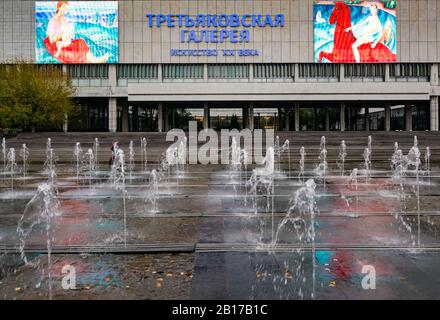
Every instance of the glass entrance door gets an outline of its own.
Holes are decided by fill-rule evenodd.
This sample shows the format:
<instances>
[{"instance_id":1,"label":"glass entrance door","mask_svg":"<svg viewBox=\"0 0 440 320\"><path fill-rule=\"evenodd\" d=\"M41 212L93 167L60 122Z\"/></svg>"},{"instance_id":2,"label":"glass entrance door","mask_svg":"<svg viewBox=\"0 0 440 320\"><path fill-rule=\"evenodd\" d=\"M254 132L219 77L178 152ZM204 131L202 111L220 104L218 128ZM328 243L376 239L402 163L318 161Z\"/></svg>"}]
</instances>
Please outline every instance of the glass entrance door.
<instances>
[{"instance_id":1,"label":"glass entrance door","mask_svg":"<svg viewBox=\"0 0 440 320\"><path fill-rule=\"evenodd\" d=\"M210 111L210 128L216 130L227 129L231 130L232 129L237 129L241 130L243 127L243 108L211 108Z\"/></svg>"}]
</instances>

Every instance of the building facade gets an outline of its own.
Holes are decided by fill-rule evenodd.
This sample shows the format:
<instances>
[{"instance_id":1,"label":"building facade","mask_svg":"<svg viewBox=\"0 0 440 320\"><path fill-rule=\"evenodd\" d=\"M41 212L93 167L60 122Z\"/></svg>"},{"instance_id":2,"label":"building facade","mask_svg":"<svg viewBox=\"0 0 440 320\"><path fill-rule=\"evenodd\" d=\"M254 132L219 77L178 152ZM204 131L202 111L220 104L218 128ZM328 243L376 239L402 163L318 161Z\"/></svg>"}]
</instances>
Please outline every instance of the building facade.
<instances>
[{"instance_id":1,"label":"building facade","mask_svg":"<svg viewBox=\"0 0 440 320\"><path fill-rule=\"evenodd\" d=\"M394 33L397 58L392 62L354 63L318 63L315 56L316 24L318 18L314 0L120 0L118 4L118 63L59 64L59 67L70 74L77 89L76 96L81 112L70 118L64 129L71 131L165 131L172 128L188 129L188 120L196 120L200 128L273 128L277 130L303 131L308 130L439 130L438 100L440 95L439 74L440 52L440 0L398 0L395 8L396 26ZM0 61L7 63L17 58L35 61L37 48L36 29L39 25L35 0L1 0L0 5ZM368 6L370 1L358 1L358 5Z\"/></svg>"}]
</instances>

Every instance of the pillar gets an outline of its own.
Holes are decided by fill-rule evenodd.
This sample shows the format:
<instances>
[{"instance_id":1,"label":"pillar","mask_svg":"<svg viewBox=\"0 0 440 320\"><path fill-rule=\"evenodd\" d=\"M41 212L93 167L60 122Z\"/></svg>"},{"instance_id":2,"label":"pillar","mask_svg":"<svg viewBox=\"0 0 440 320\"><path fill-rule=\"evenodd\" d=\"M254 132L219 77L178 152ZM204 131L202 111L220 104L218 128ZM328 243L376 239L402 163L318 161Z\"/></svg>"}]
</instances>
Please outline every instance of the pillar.
<instances>
[{"instance_id":1,"label":"pillar","mask_svg":"<svg viewBox=\"0 0 440 320\"><path fill-rule=\"evenodd\" d=\"M249 64L249 82L253 82L254 80L254 66L253 64Z\"/></svg>"},{"instance_id":2,"label":"pillar","mask_svg":"<svg viewBox=\"0 0 440 320\"><path fill-rule=\"evenodd\" d=\"M439 108L438 104L439 98L438 96L431 96L430 99L430 130L433 131L439 131Z\"/></svg>"},{"instance_id":3,"label":"pillar","mask_svg":"<svg viewBox=\"0 0 440 320\"><path fill-rule=\"evenodd\" d=\"M169 113L171 113L167 110L173 111L171 112L173 115L174 111L171 107L169 110L167 106L163 111L164 122L163 126L163 130L167 131L171 129L169 118ZM172 125L173 129L174 127L174 122ZM174 114L173 117L174 119Z\"/></svg>"},{"instance_id":4,"label":"pillar","mask_svg":"<svg viewBox=\"0 0 440 320\"><path fill-rule=\"evenodd\" d=\"M299 104L295 104L294 109L294 119L295 127L295 131L300 131L300 124L299 119L300 121L299 113L300 115L299 110L300 112L299 108Z\"/></svg>"},{"instance_id":5,"label":"pillar","mask_svg":"<svg viewBox=\"0 0 440 320\"><path fill-rule=\"evenodd\" d=\"M364 108L365 112L365 116L364 118L365 126L365 130L368 131L370 130L369 112L369 108L367 107Z\"/></svg>"},{"instance_id":6,"label":"pillar","mask_svg":"<svg viewBox=\"0 0 440 320\"><path fill-rule=\"evenodd\" d=\"M249 122L248 111L249 111L248 107L243 107L242 110L243 124L243 128L249 128Z\"/></svg>"},{"instance_id":7,"label":"pillar","mask_svg":"<svg viewBox=\"0 0 440 320\"><path fill-rule=\"evenodd\" d=\"M388 102L385 106L385 131L390 131L391 129L391 106Z\"/></svg>"},{"instance_id":8,"label":"pillar","mask_svg":"<svg viewBox=\"0 0 440 320\"><path fill-rule=\"evenodd\" d=\"M390 80L390 66L389 64L385 64L384 76L384 80L385 82L389 82Z\"/></svg>"},{"instance_id":9,"label":"pillar","mask_svg":"<svg viewBox=\"0 0 440 320\"><path fill-rule=\"evenodd\" d=\"M285 120L284 131L290 131L290 109L288 108L284 108L285 112L285 116L284 118Z\"/></svg>"},{"instance_id":10,"label":"pillar","mask_svg":"<svg viewBox=\"0 0 440 320\"><path fill-rule=\"evenodd\" d=\"M345 110L346 108L345 103L341 103L340 108L340 129L341 131L345 131Z\"/></svg>"},{"instance_id":11,"label":"pillar","mask_svg":"<svg viewBox=\"0 0 440 320\"><path fill-rule=\"evenodd\" d=\"M163 82L163 66L162 64L158 64L158 80L159 82Z\"/></svg>"},{"instance_id":12,"label":"pillar","mask_svg":"<svg viewBox=\"0 0 440 320\"><path fill-rule=\"evenodd\" d=\"M204 103L204 110L203 127L204 129L208 129L209 127L209 108L208 103Z\"/></svg>"},{"instance_id":13,"label":"pillar","mask_svg":"<svg viewBox=\"0 0 440 320\"><path fill-rule=\"evenodd\" d=\"M405 130L408 131L412 131L412 106L410 105L405 105Z\"/></svg>"},{"instance_id":14,"label":"pillar","mask_svg":"<svg viewBox=\"0 0 440 320\"><path fill-rule=\"evenodd\" d=\"M329 109L330 108L326 107L325 112L325 131L329 131L330 129L330 116Z\"/></svg>"},{"instance_id":15,"label":"pillar","mask_svg":"<svg viewBox=\"0 0 440 320\"><path fill-rule=\"evenodd\" d=\"M431 65L430 76L430 84L433 86L437 86L439 83L438 64L433 64Z\"/></svg>"},{"instance_id":16,"label":"pillar","mask_svg":"<svg viewBox=\"0 0 440 320\"><path fill-rule=\"evenodd\" d=\"M108 67L108 83L109 87L117 87L117 76L116 65L114 64L109 64Z\"/></svg>"},{"instance_id":17,"label":"pillar","mask_svg":"<svg viewBox=\"0 0 440 320\"><path fill-rule=\"evenodd\" d=\"M208 64L205 63L203 66L203 79L205 83L208 81Z\"/></svg>"},{"instance_id":18,"label":"pillar","mask_svg":"<svg viewBox=\"0 0 440 320\"><path fill-rule=\"evenodd\" d=\"M254 129L254 104L252 103L250 103L248 110L248 122L249 126L248 126L251 131L255 130Z\"/></svg>"},{"instance_id":19,"label":"pillar","mask_svg":"<svg viewBox=\"0 0 440 320\"><path fill-rule=\"evenodd\" d=\"M122 132L128 132L129 130L129 118L128 105L123 105L122 108Z\"/></svg>"},{"instance_id":20,"label":"pillar","mask_svg":"<svg viewBox=\"0 0 440 320\"><path fill-rule=\"evenodd\" d=\"M108 128L110 132L116 132L117 130L117 99L113 97L110 97L109 100L108 115L108 119L109 123L108 124Z\"/></svg>"},{"instance_id":21,"label":"pillar","mask_svg":"<svg viewBox=\"0 0 440 320\"><path fill-rule=\"evenodd\" d=\"M339 80L340 82L344 82L345 80L345 66L342 62L339 66Z\"/></svg>"},{"instance_id":22,"label":"pillar","mask_svg":"<svg viewBox=\"0 0 440 320\"><path fill-rule=\"evenodd\" d=\"M68 130L68 117L66 113L65 116L65 117L63 125L63 131L65 134Z\"/></svg>"},{"instance_id":23,"label":"pillar","mask_svg":"<svg viewBox=\"0 0 440 320\"><path fill-rule=\"evenodd\" d=\"M158 105L158 132L163 132L163 105L164 104L160 103Z\"/></svg>"}]
</instances>

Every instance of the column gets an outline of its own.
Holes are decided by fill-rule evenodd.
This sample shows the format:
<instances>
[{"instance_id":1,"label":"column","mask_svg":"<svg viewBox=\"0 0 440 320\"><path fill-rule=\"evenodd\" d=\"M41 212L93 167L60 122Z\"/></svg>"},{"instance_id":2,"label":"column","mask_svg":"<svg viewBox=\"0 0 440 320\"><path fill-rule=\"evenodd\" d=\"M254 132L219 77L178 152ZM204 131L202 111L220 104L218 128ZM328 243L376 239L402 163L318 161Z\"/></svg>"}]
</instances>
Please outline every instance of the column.
<instances>
[{"instance_id":1,"label":"column","mask_svg":"<svg viewBox=\"0 0 440 320\"><path fill-rule=\"evenodd\" d=\"M391 107L390 103L387 103L385 106L385 129L386 131L390 131L391 129Z\"/></svg>"},{"instance_id":2,"label":"column","mask_svg":"<svg viewBox=\"0 0 440 320\"><path fill-rule=\"evenodd\" d=\"M345 103L341 103L340 106L340 125L341 131L345 131L345 110L346 108Z\"/></svg>"},{"instance_id":3,"label":"column","mask_svg":"<svg viewBox=\"0 0 440 320\"><path fill-rule=\"evenodd\" d=\"M163 132L163 105L164 104L160 103L158 105L158 132Z\"/></svg>"},{"instance_id":4,"label":"column","mask_svg":"<svg viewBox=\"0 0 440 320\"><path fill-rule=\"evenodd\" d=\"M209 107L208 103L204 103L204 110L203 127L204 129L208 129L209 127Z\"/></svg>"},{"instance_id":5,"label":"column","mask_svg":"<svg viewBox=\"0 0 440 320\"><path fill-rule=\"evenodd\" d=\"M384 76L384 80L385 82L389 82L390 80L390 66L389 64L385 64L385 68L384 72L385 72Z\"/></svg>"},{"instance_id":6,"label":"column","mask_svg":"<svg viewBox=\"0 0 440 320\"><path fill-rule=\"evenodd\" d=\"M300 112L299 108L299 104L297 102L294 107L294 119L295 127L295 131L300 131L300 124L299 119L300 121L299 113L300 115L299 110Z\"/></svg>"},{"instance_id":7,"label":"column","mask_svg":"<svg viewBox=\"0 0 440 320\"><path fill-rule=\"evenodd\" d=\"M108 122L109 120L108 126L109 132L116 132L117 130L117 99L113 97L111 97L109 98L108 113Z\"/></svg>"},{"instance_id":8,"label":"column","mask_svg":"<svg viewBox=\"0 0 440 320\"><path fill-rule=\"evenodd\" d=\"M243 107L242 110L243 124L243 128L249 128L249 122L248 111L248 107Z\"/></svg>"},{"instance_id":9,"label":"column","mask_svg":"<svg viewBox=\"0 0 440 320\"><path fill-rule=\"evenodd\" d=\"M254 104L252 103L250 103L248 111L248 120L249 128L252 132L254 129Z\"/></svg>"},{"instance_id":10,"label":"column","mask_svg":"<svg viewBox=\"0 0 440 320\"><path fill-rule=\"evenodd\" d=\"M433 64L431 65L430 76L430 83L432 86L436 86L440 83L439 82L438 65L439 64Z\"/></svg>"},{"instance_id":11,"label":"column","mask_svg":"<svg viewBox=\"0 0 440 320\"><path fill-rule=\"evenodd\" d=\"M297 82L299 78L299 64L294 64L294 81Z\"/></svg>"},{"instance_id":12,"label":"column","mask_svg":"<svg viewBox=\"0 0 440 320\"><path fill-rule=\"evenodd\" d=\"M124 104L123 106L122 104L122 132L128 132L129 130L129 118L128 105Z\"/></svg>"},{"instance_id":13,"label":"column","mask_svg":"<svg viewBox=\"0 0 440 320\"><path fill-rule=\"evenodd\" d=\"M163 128L166 132L167 131L171 129L169 118L169 111L167 110L173 111L173 109L168 106L164 108L163 109L163 113L164 121ZM173 122L173 126L174 128L174 124ZM172 113L173 115L173 112Z\"/></svg>"},{"instance_id":14,"label":"column","mask_svg":"<svg viewBox=\"0 0 440 320\"><path fill-rule=\"evenodd\" d=\"M203 79L205 83L208 81L208 64L205 63L203 66Z\"/></svg>"},{"instance_id":15,"label":"column","mask_svg":"<svg viewBox=\"0 0 440 320\"><path fill-rule=\"evenodd\" d=\"M430 130L433 131L439 131L439 109L438 105L439 97L437 96L431 96L430 99Z\"/></svg>"},{"instance_id":16,"label":"column","mask_svg":"<svg viewBox=\"0 0 440 320\"><path fill-rule=\"evenodd\" d=\"M365 116L364 118L365 126L365 130L368 131L370 130L369 112L369 108L367 107L364 108L365 112Z\"/></svg>"},{"instance_id":17,"label":"column","mask_svg":"<svg viewBox=\"0 0 440 320\"><path fill-rule=\"evenodd\" d=\"M340 82L344 82L345 80L345 65L342 63L341 62L339 69L340 74L339 75L339 80Z\"/></svg>"},{"instance_id":18,"label":"column","mask_svg":"<svg viewBox=\"0 0 440 320\"><path fill-rule=\"evenodd\" d=\"M249 64L249 82L253 82L254 80L254 66L253 64Z\"/></svg>"},{"instance_id":19,"label":"column","mask_svg":"<svg viewBox=\"0 0 440 320\"><path fill-rule=\"evenodd\" d=\"M405 130L408 131L412 131L412 106L410 105L405 105Z\"/></svg>"},{"instance_id":20,"label":"column","mask_svg":"<svg viewBox=\"0 0 440 320\"><path fill-rule=\"evenodd\" d=\"M162 64L158 64L158 80L159 82L163 82L163 66Z\"/></svg>"},{"instance_id":21,"label":"column","mask_svg":"<svg viewBox=\"0 0 440 320\"><path fill-rule=\"evenodd\" d=\"M109 87L116 87L117 85L117 78L116 65L112 64L109 64L108 67L108 83Z\"/></svg>"},{"instance_id":22,"label":"column","mask_svg":"<svg viewBox=\"0 0 440 320\"><path fill-rule=\"evenodd\" d=\"M290 131L290 122L289 124L290 116L290 108L284 108L285 112L285 116L284 118L285 120L284 131Z\"/></svg>"},{"instance_id":23,"label":"column","mask_svg":"<svg viewBox=\"0 0 440 320\"><path fill-rule=\"evenodd\" d=\"M68 117L66 113L65 116L65 117L63 125L63 131L65 134L68 130Z\"/></svg>"},{"instance_id":24,"label":"column","mask_svg":"<svg viewBox=\"0 0 440 320\"><path fill-rule=\"evenodd\" d=\"M329 109L328 107L324 107L326 108L325 111L325 131L329 131L330 129L330 116Z\"/></svg>"}]
</instances>

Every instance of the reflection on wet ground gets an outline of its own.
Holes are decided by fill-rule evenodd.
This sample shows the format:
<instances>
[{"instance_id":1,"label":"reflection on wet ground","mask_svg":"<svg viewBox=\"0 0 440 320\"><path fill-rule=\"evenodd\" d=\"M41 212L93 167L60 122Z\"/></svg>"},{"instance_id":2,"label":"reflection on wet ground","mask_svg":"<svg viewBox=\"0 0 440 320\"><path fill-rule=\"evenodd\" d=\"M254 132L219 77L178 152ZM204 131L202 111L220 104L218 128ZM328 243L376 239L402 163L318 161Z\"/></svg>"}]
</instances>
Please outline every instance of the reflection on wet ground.
<instances>
[{"instance_id":1,"label":"reflection on wet ground","mask_svg":"<svg viewBox=\"0 0 440 320\"><path fill-rule=\"evenodd\" d=\"M438 299L440 295L440 272L436 266L440 263L440 173L436 159L439 155L435 145L430 145L433 153L430 174L421 166L419 180L410 170L400 180L392 177L389 160L392 154L392 143L387 138L373 137L373 147L380 145L373 153L372 168L367 178L361 159L353 158L345 163L345 172L341 174L336 163L338 142L328 143L328 168L325 179L314 171L318 162L319 137L311 137L313 145L306 145L308 152L304 175L299 178L298 150L292 148L292 159L283 155L273 176L272 193L260 187L255 194L246 183L250 178L255 164L240 172L223 165L186 165L184 170L173 168L166 172L155 188L157 213L152 210L150 174L165 147L159 144L151 146L151 161L146 168L136 158L134 171L126 175L123 192L112 184L110 171L104 160L92 175L85 169L77 178L71 150L62 145L57 166L57 199L59 204L50 220L50 248L46 225L40 221L26 236L24 251L30 263L26 265L20 255L21 236L17 228L39 185L48 179L41 162L37 161L29 163L26 177L16 176L12 186L10 174L0 172L0 298L5 299L249 299ZM295 194L309 177L316 182L316 210L314 220L306 215L301 217L301 225L294 219L279 229ZM376 290L363 290L364 266L374 266L376 280ZM65 290L62 286L66 266L74 266L76 285L75 290ZM350 183L350 172L359 166L357 184ZM313 243L306 235L305 225L314 227ZM348 146L346 152L362 154L362 149ZM43 158L44 144L42 137L38 154ZM412 137L405 136L408 147ZM28 143L32 160L32 144Z\"/></svg>"}]
</instances>

